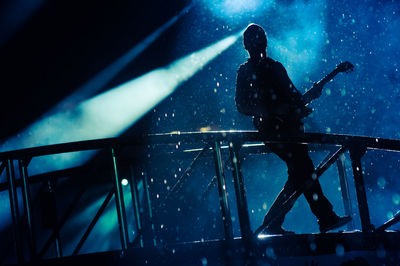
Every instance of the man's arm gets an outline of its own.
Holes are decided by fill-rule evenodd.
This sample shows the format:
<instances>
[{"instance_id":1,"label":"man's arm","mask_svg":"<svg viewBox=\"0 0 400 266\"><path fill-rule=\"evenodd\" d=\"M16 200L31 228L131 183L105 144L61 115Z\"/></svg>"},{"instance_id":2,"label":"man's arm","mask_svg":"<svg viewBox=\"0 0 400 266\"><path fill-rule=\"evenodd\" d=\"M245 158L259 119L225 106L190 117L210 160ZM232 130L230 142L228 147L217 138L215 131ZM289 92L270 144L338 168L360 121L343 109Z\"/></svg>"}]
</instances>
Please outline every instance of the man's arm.
<instances>
[{"instance_id":1,"label":"man's arm","mask_svg":"<svg viewBox=\"0 0 400 266\"><path fill-rule=\"evenodd\" d=\"M312 109L306 107L306 104L303 99L303 95L296 89L293 83L289 77L286 70L281 63L277 62L276 65L276 71L275 71L277 78L278 83L282 93L289 101L293 110L302 117L308 116L312 111Z\"/></svg>"},{"instance_id":2,"label":"man's arm","mask_svg":"<svg viewBox=\"0 0 400 266\"><path fill-rule=\"evenodd\" d=\"M266 108L265 103L261 103L261 99L257 94L255 88L251 86L251 84L248 80L247 73L243 70L243 66L241 66L238 71L237 75L236 84L236 91L235 100L238 111L243 114L249 116L266 116Z\"/></svg>"},{"instance_id":3,"label":"man's arm","mask_svg":"<svg viewBox=\"0 0 400 266\"><path fill-rule=\"evenodd\" d=\"M322 93L322 90L323 86L321 83L317 82L315 83L314 83L312 87L302 95L302 99L305 104L306 105L307 105L312 101L315 99L320 97Z\"/></svg>"}]
</instances>

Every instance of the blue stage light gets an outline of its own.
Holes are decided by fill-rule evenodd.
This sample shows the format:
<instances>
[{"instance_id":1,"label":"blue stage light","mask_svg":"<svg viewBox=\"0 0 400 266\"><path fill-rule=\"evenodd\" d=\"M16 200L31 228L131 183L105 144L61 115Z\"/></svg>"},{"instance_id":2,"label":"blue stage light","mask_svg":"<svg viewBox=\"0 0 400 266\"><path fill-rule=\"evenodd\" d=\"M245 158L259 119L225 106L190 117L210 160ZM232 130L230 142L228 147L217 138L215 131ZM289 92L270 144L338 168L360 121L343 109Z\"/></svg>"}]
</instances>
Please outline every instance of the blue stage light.
<instances>
[{"instance_id":1,"label":"blue stage light","mask_svg":"<svg viewBox=\"0 0 400 266\"><path fill-rule=\"evenodd\" d=\"M264 9L270 7L274 1L254 0L202 0L204 5L216 16L222 18L234 18L236 21L242 15L248 14L253 16L252 17L256 16L263 12Z\"/></svg>"}]
</instances>

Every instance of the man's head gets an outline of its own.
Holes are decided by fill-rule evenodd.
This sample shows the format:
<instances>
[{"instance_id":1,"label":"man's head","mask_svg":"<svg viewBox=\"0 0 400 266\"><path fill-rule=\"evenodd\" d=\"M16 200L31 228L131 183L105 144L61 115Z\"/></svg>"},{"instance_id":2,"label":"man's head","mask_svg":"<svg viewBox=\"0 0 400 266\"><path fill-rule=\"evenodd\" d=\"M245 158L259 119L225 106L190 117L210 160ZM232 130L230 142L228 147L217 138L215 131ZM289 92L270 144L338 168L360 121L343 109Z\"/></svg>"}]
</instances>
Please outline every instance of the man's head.
<instances>
[{"instance_id":1,"label":"man's head","mask_svg":"<svg viewBox=\"0 0 400 266\"><path fill-rule=\"evenodd\" d=\"M267 45L267 37L265 32L262 27L256 24L250 24L246 29L243 34L243 41L244 47L249 53L251 57L254 53L255 54L265 53Z\"/></svg>"}]
</instances>

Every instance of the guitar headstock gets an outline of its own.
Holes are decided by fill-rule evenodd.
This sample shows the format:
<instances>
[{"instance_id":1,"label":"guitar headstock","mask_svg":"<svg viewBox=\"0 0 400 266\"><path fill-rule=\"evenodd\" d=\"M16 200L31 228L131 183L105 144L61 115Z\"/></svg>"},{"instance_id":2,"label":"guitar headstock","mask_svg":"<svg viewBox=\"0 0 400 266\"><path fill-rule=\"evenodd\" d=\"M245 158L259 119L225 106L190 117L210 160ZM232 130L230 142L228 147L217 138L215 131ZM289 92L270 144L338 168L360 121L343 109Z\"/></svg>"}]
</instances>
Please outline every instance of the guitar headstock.
<instances>
[{"instance_id":1,"label":"guitar headstock","mask_svg":"<svg viewBox=\"0 0 400 266\"><path fill-rule=\"evenodd\" d=\"M344 62L343 62L337 65L336 70L340 72L346 72L346 73L350 72L354 70L354 66L350 62L346 61Z\"/></svg>"}]
</instances>

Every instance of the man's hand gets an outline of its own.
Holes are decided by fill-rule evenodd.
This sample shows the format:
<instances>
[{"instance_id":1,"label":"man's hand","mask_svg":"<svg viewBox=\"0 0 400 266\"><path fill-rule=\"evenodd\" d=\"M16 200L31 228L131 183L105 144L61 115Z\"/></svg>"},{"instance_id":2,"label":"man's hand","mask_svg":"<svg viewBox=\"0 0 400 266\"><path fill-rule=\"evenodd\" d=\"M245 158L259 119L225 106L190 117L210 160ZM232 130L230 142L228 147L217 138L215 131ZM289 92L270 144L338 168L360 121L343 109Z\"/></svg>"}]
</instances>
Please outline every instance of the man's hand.
<instances>
[{"instance_id":1,"label":"man's hand","mask_svg":"<svg viewBox=\"0 0 400 266\"><path fill-rule=\"evenodd\" d=\"M319 82L315 82L311 88L302 96L303 101L307 104L306 105L312 101L313 100L321 96L323 87L323 83Z\"/></svg>"},{"instance_id":2,"label":"man's hand","mask_svg":"<svg viewBox=\"0 0 400 266\"><path fill-rule=\"evenodd\" d=\"M321 96L323 87L321 83L317 82L316 81L310 89L310 93L314 96L312 97L313 99L318 98Z\"/></svg>"},{"instance_id":3,"label":"man's hand","mask_svg":"<svg viewBox=\"0 0 400 266\"><path fill-rule=\"evenodd\" d=\"M313 112L313 109L305 106L297 107L295 111L297 115L301 118L307 117L309 115Z\"/></svg>"}]
</instances>

